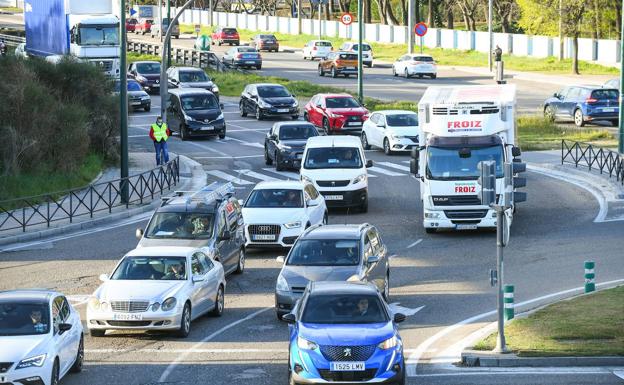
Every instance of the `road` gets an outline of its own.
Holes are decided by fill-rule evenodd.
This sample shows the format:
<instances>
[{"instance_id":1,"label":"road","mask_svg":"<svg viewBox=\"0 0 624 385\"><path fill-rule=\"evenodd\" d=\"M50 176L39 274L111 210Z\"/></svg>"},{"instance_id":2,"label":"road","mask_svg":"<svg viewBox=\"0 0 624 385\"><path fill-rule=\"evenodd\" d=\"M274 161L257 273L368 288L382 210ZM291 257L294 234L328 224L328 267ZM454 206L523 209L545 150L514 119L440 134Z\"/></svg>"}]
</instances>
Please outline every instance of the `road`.
<instances>
[{"instance_id":1,"label":"road","mask_svg":"<svg viewBox=\"0 0 624 385\"><path fill-rule=\"evenodd\" d=\"M495 309L495 293L487 281L488 270L495 266L495 240L492 232L478 232L425 234L420 223L420 206L417 182L406 174L408 156L385 156L381 151L368 151L366 155L376 163L370 177L370 205L368 214L330 213L330 223L372 223L377 226L394 257L391 261L391 302L409 309L423 308L409 317L400 329L411 364L410 384L621 384L609 368L490 372L457 368L445 362L446 349L494 319L489 315L449 332L449 326ZM157 383L186 384L200 383L231 384L286 384L287 326L274 318L273 290L280 265L274 260L283 250L250 252L245 274L228 278L225 315L220 318L205 317L194 323L189 339L179 340L165 334L112 333L103 338L86 337L86 364L84 373L67 377L63 384L150 384ZM506 250L505 282L515 284L517 303L582 285L583 261L590 258L597 261L598 282L624 278L624 266L619 252L624 246L619 222L592 224L599 207L590 194L569 184L528 172L529 201L521 206L513 224L512 242ZM83 318L85 313L84 297L96 290L100 273L109 273L119 258L135 246L134 228L146 226L144 215L130 223L26 245L1 252L0 262L0 290L24 287L50 287L71 295ZM170 151L189 156L201 163L208 174L208 181L231 179L234 183L239 197L244 198L254 184L263 178L297 178L297 172L277 172L263 163L261 142L272 122L238 117L235 99L226 101L227 138L182 142L176 135L170 139ZM139 112L130 116L130 145L132 151L152 151L152 146L147 137L147 128L156 114ZM253 176L237 170L253 170ZM543 302L538 300L527 307L533 307ZM155 109L160 101L154 97Z\"/></svg>"}]
</instances>

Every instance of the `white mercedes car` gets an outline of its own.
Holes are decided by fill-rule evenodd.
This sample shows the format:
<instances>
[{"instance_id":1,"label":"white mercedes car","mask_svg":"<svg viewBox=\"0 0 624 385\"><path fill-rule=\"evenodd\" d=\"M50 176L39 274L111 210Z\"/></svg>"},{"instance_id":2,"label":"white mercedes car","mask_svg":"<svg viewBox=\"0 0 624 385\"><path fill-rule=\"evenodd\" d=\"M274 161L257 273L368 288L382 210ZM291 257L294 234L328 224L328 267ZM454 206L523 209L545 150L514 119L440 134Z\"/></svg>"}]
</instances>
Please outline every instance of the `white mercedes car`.
<instances>
[{"instance_id":1,"label":"white mercedes car","mask_svg":"<svg viewBox=\"0 0 624 385\"><path fill-rule=\"evenodd\" d=\"M400 110L385 110L372 113L368 120L363 123L361 138L362 146L366 151L373 146L383 149L385 154L389 155L395 152L409 151L418 145L419 141L419 135L418 116L414 111Z\"/></svg>"},{"instance_id":2,"label":"white mercedes car","mask_svg":"<svg viewBox=\"0 0 624 385\"><path fill-rule=\"evenodd\" d=\"M312 184L300 181L291 180L289 181L268 181L258 183L252 191L243 205L242 211L245 228L246 247L291 247L306 228L322 223L326 225L328 217L327 208L323 197Z\"/></svg>"},{"instance_id":3,"label":"white mercedes car","mask_svg":"<svg viewBox=\"0 0 624 385\"><path fill-rule=\"evenodd\" d=\"M211 256L208 249L187 247L142 247L133 250L123 257L110 276L104 274L99 277L104 282L93 294L88 303L87 312L87 325L92 336L101 338L107 330L172 330L178 337L185 338L190 333L191 321L208 312L215 316L220 316L224 309L225 278L223 266Z\"/></svg>"},{"instance_id":4,"label":"white mercedes car","mask_svg":"<svg viewBox=\"0 0 624 385\"><path fill-rule=\"evenodd\" d=\"M81 372L83 363L84 349L83 329L79 314L69 303L65 296L59 292L40 290L16 290L0 292L0 384L56 385L68 372Z\"/></svg>"}]
</instances>

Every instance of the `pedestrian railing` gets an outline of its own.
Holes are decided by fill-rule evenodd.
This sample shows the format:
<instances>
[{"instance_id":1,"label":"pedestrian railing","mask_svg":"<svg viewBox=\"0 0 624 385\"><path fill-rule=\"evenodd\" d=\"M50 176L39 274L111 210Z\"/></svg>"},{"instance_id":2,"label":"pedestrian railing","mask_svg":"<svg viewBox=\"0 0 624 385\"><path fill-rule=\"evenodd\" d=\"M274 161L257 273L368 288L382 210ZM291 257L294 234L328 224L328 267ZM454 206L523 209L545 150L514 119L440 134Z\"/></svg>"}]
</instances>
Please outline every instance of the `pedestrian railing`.
<instances>
[{"instance_id":1,"label":"pedestrian railing","mask_svg":"<svg viewBox=\"0 0 624 385\"><path fill-rule=\"evenodd\" d=\"M191 49L177 48L175 47L171 49L172 60L175 62L186 65L197 66L201 68L212 68L221 71L227 70L223 64L218 58L216 54L212 52L202 51ZM128 41L128 51L151 55L160 56L162 47L161 44L155 44L143 42Z\"/></svg>"},{"instance_id":2,"label":"pedestrian railing","mask_svg":"<svg viewBox=\"0 0 624 385\"><path fill-rule=\"evenodd\" d=\"M111 213L114 208L123 206L127 208L132 204L142 204L164 194L178 184L180 180L180 171L179 156L167 163L151 170L127 177L105 182L92 184L86 187L22 198L0 201L0 232L21 228L24 233L28 227L42 225L50 228L51 223L59 221L67 221L71 224L75 218L86 216L93 218L95 212L107 211ZM127 199L122 198L127 194Z\"/></svg>"},{"instance_id":3,"label":"pedestrian railing","mask_svg":"<svg viewBox=\"0 0 624 385\"><path fill-rule=\"evenodd\" d=\"M561 146L561 164L570 163L575 165L576 167L581 166L587 167L590 171L595 169L601 173L608 173L610 177L615 176L624 186L624 160L619 153L587 143L566 140L564 139Z\"/></svg>"},{"instance_id":4,"label":"pedestrian railing","mask_svg":"<svg viewBox=\"0 0 624 385\"><path fill-rule=\"evenodd\" d=\"M25 43L26 39L23 37L13 35L5 34L0 34L0 39L4 40L8 45L15 46L19 45L21 43Z\"/></svg>"}]
</instances>

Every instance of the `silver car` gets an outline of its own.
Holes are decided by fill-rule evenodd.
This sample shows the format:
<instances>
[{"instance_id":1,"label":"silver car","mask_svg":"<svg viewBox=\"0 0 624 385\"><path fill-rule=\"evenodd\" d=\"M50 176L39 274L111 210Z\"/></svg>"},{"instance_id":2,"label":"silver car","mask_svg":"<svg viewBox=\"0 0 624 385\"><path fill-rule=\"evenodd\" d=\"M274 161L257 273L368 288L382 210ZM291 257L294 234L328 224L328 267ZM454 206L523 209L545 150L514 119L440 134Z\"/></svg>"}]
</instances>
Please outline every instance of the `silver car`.
<instances>
[{"instance_id":1,"label":"silver car","mask_svg":"<svg viewBox=\"0 0 624 385\"><path fill-rule=\"evenodd\" d=\"M309 281L360 281L374 283L387 301L389 297L389 282L390 272L389 259L386 248L376 228L368 223L359 225L319 225L311 227L300 236L286 258L278 257L277 259L283 266L278 277L275 292L275 305L278 319L291 311L295 303L302 295Z\"/></svg>"},{"instance_id":2,"label":"silver car","mask_svg":"<svg viewBox=\"0 0 624 385\"><path fill-rule=\"evenodd\" d=\"M209 256L205 249L186 247L143 247L135 249L122 258L110 276L104 274L99 277L104 282L93 294L89 300L87 310L87 325L92 337L102 337L107 330L166 330L175 332L176 336L183 338L187 337L190 331L191 321L207 313L217 316L223 314L224 306L225 278L223 265Z\"/></svg>"}]
</instances>

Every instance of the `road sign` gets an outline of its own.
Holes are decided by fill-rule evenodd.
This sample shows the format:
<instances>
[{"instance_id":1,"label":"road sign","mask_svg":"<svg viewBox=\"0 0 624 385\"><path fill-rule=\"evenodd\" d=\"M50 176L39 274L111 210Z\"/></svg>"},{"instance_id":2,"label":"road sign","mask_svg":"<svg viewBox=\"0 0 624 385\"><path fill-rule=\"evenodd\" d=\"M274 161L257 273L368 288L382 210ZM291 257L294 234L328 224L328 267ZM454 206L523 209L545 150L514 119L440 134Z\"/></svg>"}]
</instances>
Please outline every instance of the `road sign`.
<instances>
[{"instance_id":1,"label":"road sign","mask_svg":"<svg viewBox=\"0 0 624 385\"><path fill-rule=\"evenodd\" d=\"M201 25L199 24L195 24L194 29L195 27L195 32L198 33L201 31Z\"/></svg>"},{"instance_id":2,"label":"road sign","mask_svg":"<svg viewBox=\"0 0 624 385\"><path fill-rule=\"evenodd\" d=\"M428 29L427 25L423 22L420 22L416 24L414 28L414 33L418 36L422 37L423 36L427 33Z\"/></svg>"},{"instance_id":3,"label":"road sign","mask_svg":"<svg viewBox=\"0 0 624 385\"><path fill-rule=\"evenodd\" d=\"M130 16L134 16L137 12L135 9L130 9Z\"/></svg>"},{"instance_id":4,"label":"road sign","mask_svg":"<svg viewBox=\"0 0 624 385\"><path fill-rule=\"evenodd\" d=\"M347 26L348 25L352 24L353 20L353 16L349 13L348 12L341 15L340 20L342 23L343 24Z\"/></svg>"}]
</instances>

